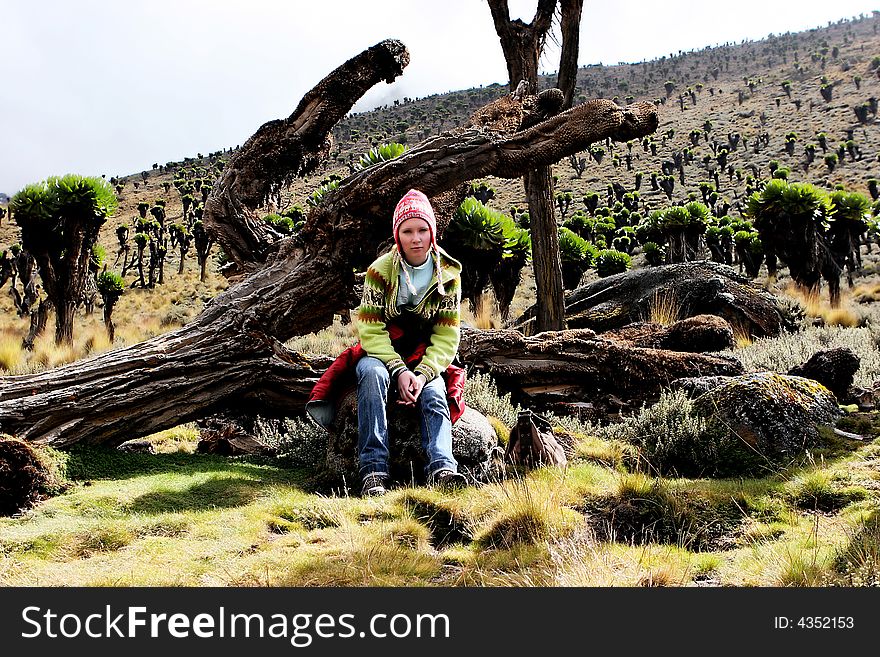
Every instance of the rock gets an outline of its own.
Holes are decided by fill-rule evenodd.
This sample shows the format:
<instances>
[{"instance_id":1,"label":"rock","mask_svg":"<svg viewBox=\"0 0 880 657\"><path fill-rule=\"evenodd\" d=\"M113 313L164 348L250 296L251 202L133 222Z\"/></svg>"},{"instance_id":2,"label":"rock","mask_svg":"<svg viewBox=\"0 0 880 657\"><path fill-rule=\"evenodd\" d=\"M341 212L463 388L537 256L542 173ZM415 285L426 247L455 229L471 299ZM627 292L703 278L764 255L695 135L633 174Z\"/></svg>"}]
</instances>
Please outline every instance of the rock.
<instances>
[{"instance_id":1,"label":"rock","mask_svg":"<svg viewBox=\"0 0 880 657\"><path fill-rule=\"evenodd\" d=\"M788 371L788 375L804 377L815 380L833 392L839 401L843 403L850 397L849 390L853 383L854 377L860 366L860 358L847 346L817 351L803 364L793 367Z\"/></svg>"},{"instance_id":2,"label":"rock","mask_svg":"<svg viewBox=\"0 0 880 657\"><path fill-rule=\"evenodd\" d=\"M714 315L701 314L678 321L668 326L647 322L633 323L618 330L602 333L600 337L625 343L631 346L694 353L701 353L721 351L731 349L735 346L733 331L729 323L722 318Z\"/></svg>"},{"instance_id":3,"label":"rock","mask_svg":"<svg viewBox=\"0 0 880 657\"><path fill-rule=\"evenodd\" d=\"M672 381L670 387L673 389L679 389L685 391L690 397L695 398L708 392L722 383L732 378L731 376L710 376L683 378Z\"/></svg>"},{"instance_id":4,"label":"rock","mask_svg":"<svg viewBox=\"0 0 880 657\"><path fill-rule=\"evenodd\" d=\"M761 372L731 377L708 377L700 381L676 384L684 387L703 391L694 401L695 410L731 436L737 438L760 458L774 464L782 464L818 444L818 425L832 425L841 414L837 401L831 391L812 379L769 372Z\"/></svg>"},{"instance_id":5,"label":"rock","mask_svg":"<svg viewBox=\"0 0 880 657\"><path fill-rule=\"evenodd\" d=\"M117 450L129 453L142 453L155 454L156 452L155 447L149 440L133 440L122 444L117 447Z\"/></svg>"},{"instance_id":6,"label":"rock","mask_svg":"<svg viewBox=\"0 0 880 657\"><path fill-rule=\"evenodd\" d=\"M55 486L54 478L33 447L26 442L0 433L0 516L11 516L28 509L47 496Z\"/></svg>"},{"instance_id":7,"label":"rock","mask_svg":"<svg viewBox=\"0 0 880 657\"><path fill-rule=\"evenodd\" d=\"M498 444L494 429L486 417L471 407L466 406L465 410L453 427L453 455L459 465L459 470L474 480L485 481L493 475ZM421 437L416 410L389 404L388 414L391 449L390 473L394 481L424 483L424 460L421 444ZM344 477L349 486L359 481L357 466L357 446L358 438L356 393L352 392L342 400L328 443L327 466L337 476Z\"/></svg>"},{"instance_id":8,"label":"rock","mask_svg":"<svg viewBox=\"0 0 880 657\"><path fill-rule=\"evenodd\" d=\"M796 321L775 296L748 278L737 273L731 266L705 260L632 270L606 277L582 286L565 296L566 323L569 329L591 329L600 333L619 329L634 322L644 321L650 314L651 308L657 304L673 305L687 317L703 314L717 315L749 334L757 337L776 336L783 330L795 328ZM535 307L531 306L516 322L514 326L529 334L534 320Z\"/></svg>"}]
</instances>

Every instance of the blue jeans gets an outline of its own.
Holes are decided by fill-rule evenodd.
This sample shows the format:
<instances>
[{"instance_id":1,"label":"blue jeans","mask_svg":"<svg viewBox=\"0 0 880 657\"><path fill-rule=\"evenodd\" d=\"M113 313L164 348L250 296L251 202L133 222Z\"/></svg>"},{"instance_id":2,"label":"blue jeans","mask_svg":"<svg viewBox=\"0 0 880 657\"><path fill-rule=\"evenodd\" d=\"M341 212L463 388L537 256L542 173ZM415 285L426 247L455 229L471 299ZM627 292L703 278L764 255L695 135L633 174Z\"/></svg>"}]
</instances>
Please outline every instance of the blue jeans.
<instances>
[{"instance_id":1,"label":"blue jeans","mask_svg":"<svg viewBox=\"0 0 880 657\"><path fill-rule=\"evenodd\" d=\"M359 472L362 478L371 473L389 475L389 445L386 409L391 375L382 361L365 355L358 362L356 368L358 384L358 419L359 437L358 446ZM419 414L422 444L426 457L425 475L429 476L440 469L457 470L457 463L452 454L452 439L450 413L446 396L445 380L439 376L423 387L416 403Z\"/></svg>"}]
</instances>

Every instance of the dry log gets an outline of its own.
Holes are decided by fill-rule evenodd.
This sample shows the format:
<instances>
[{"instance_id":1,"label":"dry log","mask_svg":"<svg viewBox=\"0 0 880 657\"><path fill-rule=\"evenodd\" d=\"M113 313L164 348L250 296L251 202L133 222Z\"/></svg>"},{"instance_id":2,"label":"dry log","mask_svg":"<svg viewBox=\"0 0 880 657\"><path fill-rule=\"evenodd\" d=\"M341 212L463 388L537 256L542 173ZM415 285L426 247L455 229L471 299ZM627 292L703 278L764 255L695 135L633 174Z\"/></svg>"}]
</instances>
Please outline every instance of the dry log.
<instances>
[{"instance_id":1,"label":"dry log","mask_svg":"<svg viewBox=\"0 0 880 657\"><path fill-rule=\"evenodd\" d=\"M605 338L588 329L577 329L554 332L544 332L528 337L516 330L484 331L464 328L458 357L469 366L491 374L502 391L510 393L513 401L529 407L545 407L558 402L602 402L610 396L618 399L618 405L637 409L642 403L651 402L675 379L702 376L725 375L731 376L744 373L743 365L735 358L716 355L680 352L632 346Z\"/></svg>"}]
</instances>

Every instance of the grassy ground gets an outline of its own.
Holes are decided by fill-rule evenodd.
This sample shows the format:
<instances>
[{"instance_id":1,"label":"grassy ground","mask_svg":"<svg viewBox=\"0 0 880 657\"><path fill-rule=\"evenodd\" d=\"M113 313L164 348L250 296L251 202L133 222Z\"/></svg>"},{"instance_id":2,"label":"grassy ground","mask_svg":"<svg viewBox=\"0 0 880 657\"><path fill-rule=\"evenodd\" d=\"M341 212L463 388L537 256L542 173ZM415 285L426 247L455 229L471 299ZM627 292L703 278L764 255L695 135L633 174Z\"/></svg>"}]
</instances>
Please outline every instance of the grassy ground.
<instances>
[{"instance_id":1,"label":"grassy ground","mask_svg":"<svg viewBox=\"0 0 880 657\"><path fill-rule=\"evenodd\" d=\"M547 468L455 494L404 486L379 499L329 497L309 492L308 472L284 467L281 463L193 454L195 431L187 426L152 437L159 455L121 453L115 450L77 449L62 456L68 490L19 517L0 519L0 582L5 585L160 586L512 586L797 586L878 585L880 546L880 441L834 446L767 478L743 480L655 479L626 466L614 444L583 435L567 468Z\"/></svg>"}]
</instances>

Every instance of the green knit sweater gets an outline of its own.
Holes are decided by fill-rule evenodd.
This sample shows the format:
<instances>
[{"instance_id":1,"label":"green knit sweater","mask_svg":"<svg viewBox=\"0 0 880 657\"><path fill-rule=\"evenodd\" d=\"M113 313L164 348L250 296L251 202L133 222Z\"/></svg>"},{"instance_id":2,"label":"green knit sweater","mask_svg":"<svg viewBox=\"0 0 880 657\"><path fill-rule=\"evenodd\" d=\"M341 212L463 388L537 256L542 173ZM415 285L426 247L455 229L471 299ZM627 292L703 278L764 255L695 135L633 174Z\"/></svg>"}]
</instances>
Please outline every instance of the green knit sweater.
<instances>
[{"instance_id":1,"label":"green knit sweater","mask_svg":"<svg viewBox=\"0 0 880 657\"><path fill-rule=\"evenodd\" d=\"M397 305L401 257L396 248L375 260L367 270L361 303L358 310L357 326L360 342L367 354L384 362L393 378L407 368L403 357L394 350L387 328L387 323L400 317L401 312ZM442 279L445 295L440 295L435 277L419 304L411 311L430 327L430 343L423 357L414 370L416 374L423 374L429 382L448 368L456 354L460 338L460 302L461 292L460 277L462 265L440 248Z\"/></svg>"}]
</instances>

